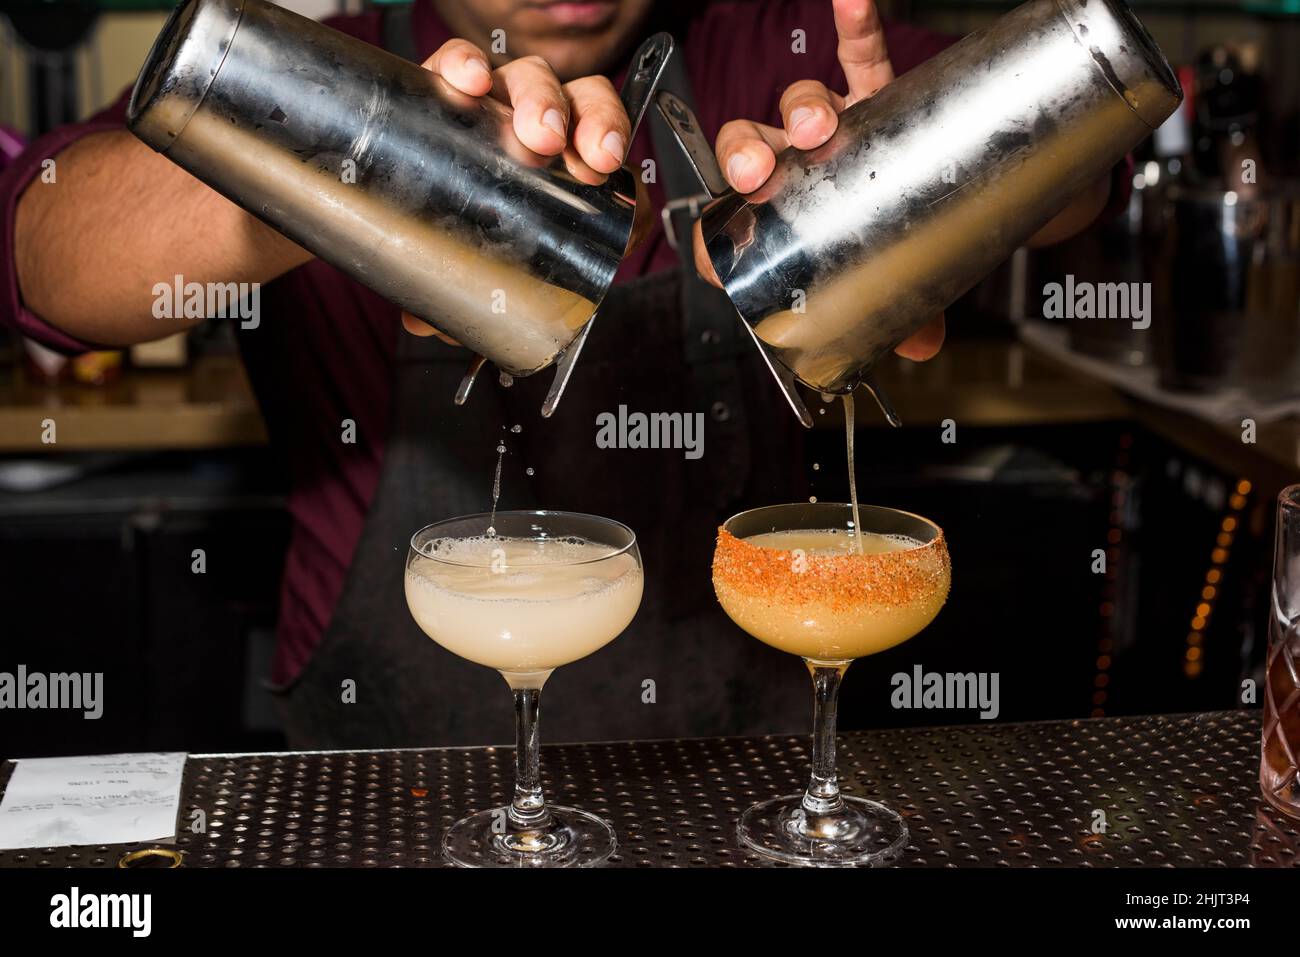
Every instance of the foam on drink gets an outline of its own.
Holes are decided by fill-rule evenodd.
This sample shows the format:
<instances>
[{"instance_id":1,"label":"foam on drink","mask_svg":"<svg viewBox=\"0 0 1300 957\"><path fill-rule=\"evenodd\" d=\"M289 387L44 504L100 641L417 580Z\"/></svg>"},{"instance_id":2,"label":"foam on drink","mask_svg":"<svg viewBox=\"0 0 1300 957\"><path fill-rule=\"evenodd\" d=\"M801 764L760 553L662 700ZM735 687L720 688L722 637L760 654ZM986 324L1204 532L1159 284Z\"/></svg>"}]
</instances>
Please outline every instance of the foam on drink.
<instances>
[{"instance_id":1,"label":"foam on drink","mask_svg":"<svg viewBox=\"0 0 1300 957\"><path fill-rule=\"evenodd\" d=\"M483 665L520 676L540 674L537 685L551 669L589 655L617 637L631 621L642 599L643 573L632 555L625 552L611 555L612 547L578 538L535 539L483 536L430 540L408 566L405 577L406 598L416 623L430 638L456 655ZM521 676L516 686L525 686L529 680Z\"/></svg>"}]
</instances>

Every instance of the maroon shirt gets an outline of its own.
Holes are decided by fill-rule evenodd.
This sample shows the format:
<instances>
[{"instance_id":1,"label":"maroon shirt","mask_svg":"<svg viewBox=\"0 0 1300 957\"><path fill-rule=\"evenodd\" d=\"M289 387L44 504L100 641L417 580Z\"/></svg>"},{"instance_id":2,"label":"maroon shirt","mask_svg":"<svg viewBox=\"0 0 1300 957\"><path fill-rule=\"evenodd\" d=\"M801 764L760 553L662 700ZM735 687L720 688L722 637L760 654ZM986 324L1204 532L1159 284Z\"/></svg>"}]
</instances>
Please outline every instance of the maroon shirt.
<instances>
[{"instance_id":1,"label":"maroon shirt","mask_svg":"<svg viewBox=\"0 0 1300 957\"><path fill-rule=\"evenodd\" d=\"M273 681L288 682L300 671L323 636L344 582L381 471L391 403L394 351L400 327L396 308L332 267L314 260L262 288L260 328L236 334L273 441L280 447L290 467L289 509L292 530L282 585ZM830 0L771 0L762 3L730 2L705 6L678 36L683 46L700 122L711 142L725 121L743 117L779 125L778 101L783 90L798 79L815 78L842 92L847 87L836 57L837 39ZM63 127L34 142L0 177L0 320L39 342L68 353L90 347L43 322L21 303L14 266L14 211L19 195L41 169L41 162L91 132L123 129L126 96L87 122ZM895 71L902 73L952 43L953 38L901 24L887 24L886 39ZM620 267L619 279L647 274L678 263L656 219L655 234ZM412 17L417 50L426 56L451 36L428 0L418 0ZM327 21L332 27L381 46L383 15L379 10ZM648 123L643 123L628 154L633 167L654 154ZM357 444L340 443L340 422L347 417L357 422ZM797 28L806 32L806 53L791 52L791 35ZM649 187L656 210L663 205L662 188L656 183Z\"/></svg>"}]
</instances>

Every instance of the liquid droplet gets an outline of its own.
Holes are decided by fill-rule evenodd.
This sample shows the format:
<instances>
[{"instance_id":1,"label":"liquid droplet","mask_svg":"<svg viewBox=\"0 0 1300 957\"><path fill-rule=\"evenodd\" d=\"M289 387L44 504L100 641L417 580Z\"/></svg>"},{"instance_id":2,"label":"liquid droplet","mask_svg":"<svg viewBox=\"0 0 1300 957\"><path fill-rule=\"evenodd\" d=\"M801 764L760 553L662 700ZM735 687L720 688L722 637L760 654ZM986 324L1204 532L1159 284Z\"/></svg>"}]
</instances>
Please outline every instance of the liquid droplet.
<instances>
[{"instance_id":1,"label":"liquid droplet","mask_svg":"<svg viewBox=\"0 0 1300 957\"><path fill-rule=\"evenodd\" d=\"M815 496L810 496L809 498L809 502L815 504L817 501L817 497Z\"/></svg>"},{"instance_id":2,"label":"liquid droplet","mask_svg":"<svg viewBox=\"0 0 1300 957\"><path fill-rule=\"evenodd\" d=\"M501 372L499 376L499 384L504 388L510 388L513 384L514 380L513 376L505 372Z\"/></svg>"},{"instance_id":3,"label":"liquid droplet","mask_svg":"<svg viewBox=\"0 0 1300 957\"><path fill-rule=\"evenodd\" d=\"M821 408L817 410L819 415L824 415L825 413L825 408Z\"/></svg>"},{"instance_id":4,"label":"liquid droplet","mask_svg":"<svg viewBox=\"0 0 1300 957\"><path fill-rule=\"evenodd\" d=\"M506 452L506 448L503 443L499 443L495 450L498 454L502 454Z\"/></svg>"},{"instance_id":5,"label":"liquid droplet","mask_svg":"<svg viewBox=\"0 0 1300 957\"><path fill-rule=\"evenodd\" d=\"M812 467L814 471L819 471L820 467L819 463L813 463Z\"/></svg>"},{"instance_id":6,"label":"liquid droplet","mask_svg":"<svg viewBox=\"0 0 1300 957\"><path fill-rule=\"evenodd\" d=\"M519 423L510 428L510 432L517 434L522 432L522 427Z\"/></svg>"},{"instance_id":7,"label":"liquid droplet","mask_svg":"<svg viewBox=\"0 0 1300 957\"><path fill-rule=\"evenodd\" d=\"M526 475L531 476L535 475L535 470L531 467L526 468Z\"/></svg>"}]
</instances>

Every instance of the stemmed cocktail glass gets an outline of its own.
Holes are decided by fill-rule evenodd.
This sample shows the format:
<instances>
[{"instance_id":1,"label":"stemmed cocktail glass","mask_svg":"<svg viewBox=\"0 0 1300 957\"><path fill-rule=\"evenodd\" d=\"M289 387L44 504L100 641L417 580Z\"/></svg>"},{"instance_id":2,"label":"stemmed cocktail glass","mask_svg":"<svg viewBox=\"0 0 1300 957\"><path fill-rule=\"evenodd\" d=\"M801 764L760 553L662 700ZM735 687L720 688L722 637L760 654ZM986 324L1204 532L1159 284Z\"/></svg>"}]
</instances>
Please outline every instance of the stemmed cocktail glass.
<instances>
[{"instance_id":1,"label":"stemmed cocktail glass","mask_svg":"<svg viewBox=\"0 0 1300 957\"><path fill-rule=\"evenodd\" d=\"M860 528L854 528L852 507L846 504L800 503L754 509L734 516L720 530L712 567L716 595L728 615L749 634L779 649L802 656L813 677L815 701L811 780L805 792L762 801L744 812L737 827L740 842L761 855L785 862L826 866L875 863L896 852L907 841L907 829L899 814L877 802L841 794L838 784L835 745L837 696L843 675L854 659L882 651L914 636L933 620L946 599L950 584L950 561L941 529L918 515L881 507L860 506Z\"/></svg>"},{"instance_id":2,"label":"stemmed cocktail glass","mask_svg":"<svg viewBox=\"0 0 1300 957\"><path fill-rule=\"evenodd\" d=\"M546 804L540 782L538 721L541 687L555 668L584 657L616 638L634 618L643 592L643 570L634 532L620 523L590 515L544 511L503 511L451 519L428 526L413 535L406 563L405 588L409 608L419 627L438 644L463 658L499 670L514 692L516 716L516 778L512 801L506 808L483 810L453 824L444 837L444 852L451 861L466 866L589 866L606 860L617 846L609 824L586 811Z\"/></svg>"}]
</instances>

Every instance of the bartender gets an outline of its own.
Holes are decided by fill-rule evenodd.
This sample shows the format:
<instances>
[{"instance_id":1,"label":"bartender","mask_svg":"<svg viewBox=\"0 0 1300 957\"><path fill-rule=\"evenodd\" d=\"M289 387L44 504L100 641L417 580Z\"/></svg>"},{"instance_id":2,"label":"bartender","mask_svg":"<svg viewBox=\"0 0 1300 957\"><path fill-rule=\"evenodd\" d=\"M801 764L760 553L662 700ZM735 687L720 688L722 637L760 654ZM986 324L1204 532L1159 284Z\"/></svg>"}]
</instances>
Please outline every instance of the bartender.
<instances>
[{"instance_id":1,"label":"bartender","mask_svg":"<svg viewBox=\"0 0 1300 957\"><path fill-rule=\"evenodd\" d=\"M489 507L498 442L506 444L501 507L577 510L616 518L636 530L646 569L645 601L628 632L601 652L557 671L548 684L548 739L581 740L794 731L807 725L807 679L780 653L744 635L723 617L711 592L709 562L715 527L736 510L807 497L801 430L738 329L727 298L695 274L688 198L699 189L655 115L629 143L630 124L616 93L618 75L641 38L665 28L679 39L663 85L692 102L732 187L750 193L767 179L782 148L815 148L833 133L838 112L948 45L952 39L880 19L872 0L802 0L681 5L640 0L420 1L327 21L330 26L419 62L468 95L494 97L513 106L515 134L532 151L563 156L573 175L595 182L625 162L653 173L647 186L655 211L671 200L669 227L654 230L625 260L557 414L547 421L536 416L546 384L530 377L507 387L483 381L463 408L450 402L469 354L252 217L134 138L124 127L126 94L104 113L38 139L0 178L0 316L22 334L64 352L136 343L173 334L198 320L154 318L153 287L171 281L262 283L260 320L234 330L273 443L285 464L292 529L282 582L272 679L289 742L296 748L482 744L512 736L500 677L453 655L421 636L403 600L403 565L410 534L429 522ZM597 447L597 415L627 411L704 413L704 452ZM1063 239L1086 226L1121 192L1107 179L1088 188L1035 238L1036 244ZM940 317L897 349L921 361L938 351L945 331Z\"/></svg>"}]
</instances>

